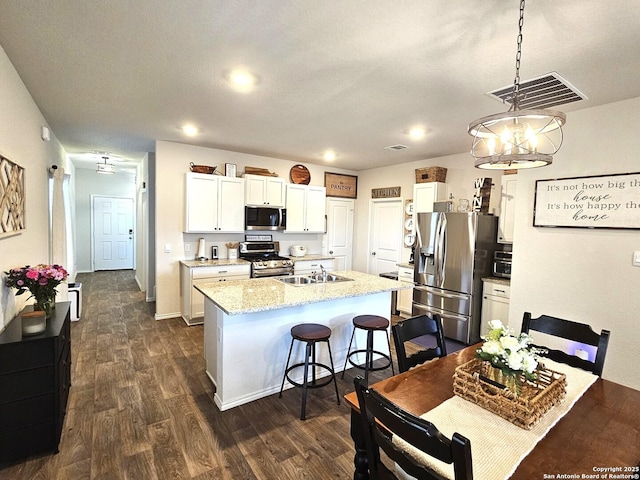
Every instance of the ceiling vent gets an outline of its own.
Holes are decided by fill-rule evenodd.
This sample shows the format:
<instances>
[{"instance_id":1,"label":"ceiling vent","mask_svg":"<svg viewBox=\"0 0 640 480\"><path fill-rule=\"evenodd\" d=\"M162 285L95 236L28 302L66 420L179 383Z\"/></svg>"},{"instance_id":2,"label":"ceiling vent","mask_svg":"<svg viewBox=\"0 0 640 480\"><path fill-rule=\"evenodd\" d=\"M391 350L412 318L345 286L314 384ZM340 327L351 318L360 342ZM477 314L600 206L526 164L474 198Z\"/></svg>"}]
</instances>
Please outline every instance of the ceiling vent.
<instances>
[{"instance_id":1,"label":"ceiling vent","mask_svg":"<svg viewBox=\"0 0 640 480\"><path fill-rule=\"evenodd\" d=\"M385 149L394 150L396 151L405 149L409 148L408 146L400 144L398 144L394 145L385 147Z\"/></svg>"},{"instance_id":2,"label":"ceiling vent","mask_svg":"<svg viewBox=\"0 0 640 480\"><path fill-rule=\"evenodd\" d=\"M520 82L520 94L519 109L544 109L587 99L587 97L562 77L556 72L552 72L542 76ZM487 94L503 103L511 104L511 97L513 90L513 84L506 87L492 91Z\"/></svg>"}]
</instances>

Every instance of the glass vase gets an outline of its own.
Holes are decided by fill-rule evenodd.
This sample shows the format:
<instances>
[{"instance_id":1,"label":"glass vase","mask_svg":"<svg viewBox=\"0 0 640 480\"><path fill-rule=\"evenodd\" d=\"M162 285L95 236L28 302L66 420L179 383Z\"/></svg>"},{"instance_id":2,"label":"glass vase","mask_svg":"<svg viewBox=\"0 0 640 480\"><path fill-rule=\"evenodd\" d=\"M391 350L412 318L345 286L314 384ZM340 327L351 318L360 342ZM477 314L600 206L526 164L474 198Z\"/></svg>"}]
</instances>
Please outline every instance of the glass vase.
<instances>
[{"instance_id":1,"label":"glass vase","mask_svg":"<svg viewBox=\"0 0 640 480\"><path fill-rule=\"evenodd\" d=\"M494 381L504 386L512 393L516 396L520 396L522 391L522 385L519 373L515 372L508 374L503 373L501 369L493 367L489 368L489 378Z\"/></svg>"},{"instance_id":2,"label":"glass vase","mask_svg":"<svg viewBox=\"0 0 640 480\"><path fill-rule=\"evenodd\" d=\"M41 299L37 299L33 306L34 311L44 311L47 319L51 318L55 304L55 298L43 298Z\"/></svg>"}]
</instances>

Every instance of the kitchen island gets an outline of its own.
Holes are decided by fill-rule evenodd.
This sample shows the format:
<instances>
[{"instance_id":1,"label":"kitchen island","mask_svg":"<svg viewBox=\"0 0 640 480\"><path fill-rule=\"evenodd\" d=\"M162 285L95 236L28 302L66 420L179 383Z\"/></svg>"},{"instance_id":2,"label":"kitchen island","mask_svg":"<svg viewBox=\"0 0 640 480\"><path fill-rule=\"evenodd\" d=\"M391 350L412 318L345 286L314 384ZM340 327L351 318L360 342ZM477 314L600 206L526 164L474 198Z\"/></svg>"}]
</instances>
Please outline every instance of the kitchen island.
<instances>
[{"instance_id":1,"label":"kitchen island","mask_svg":"<svg viewBox=\"0 0 640 480\"><path fill-rule=\"evenodd\" d=\"M340 282L299 285L286 284L273 277L202 284L195 287L205 295L204 333L206 373L216 386L214 401L221 411L279 392L291 338L290 327L300 323L320 323L332 329L331 346L336 372L341 371L344 365L354 316L365 314L376 314L388 316L392 291L410 288L407 284L355 271L334 272L350 280ZM304 343L295 342L292 354L292 363L302 361L304 354ZM366 344L366 335L358 330L353 344L361 350ZM389 349L382 335L376 335L374 349L384 351ZM318 361L329 364L328 353L322 346L318 349ZM364 363L363 355L356 361ZM327 373L319 370L318 377ZM285 381L285 389L292 386ZM299 376L295 381L301 381L302 371Z\"/></svg>"}]
</instances>

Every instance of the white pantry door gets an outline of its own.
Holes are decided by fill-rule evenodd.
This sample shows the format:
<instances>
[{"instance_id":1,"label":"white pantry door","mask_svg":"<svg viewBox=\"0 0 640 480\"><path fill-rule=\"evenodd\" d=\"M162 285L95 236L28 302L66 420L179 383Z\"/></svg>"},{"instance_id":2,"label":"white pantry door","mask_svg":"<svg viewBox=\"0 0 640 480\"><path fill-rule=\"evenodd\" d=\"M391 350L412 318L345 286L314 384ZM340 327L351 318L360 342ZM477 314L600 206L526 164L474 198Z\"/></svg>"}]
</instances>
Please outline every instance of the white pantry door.
<instances>
[{"instance_id":1,"label":"white pantry door","mask_svg":"<svg viewBox=\"0 0 640 480\"><path fill-rule=\"evenodd\" d=\"M134 241L134 206L132 198L93 196L93 248L94 270L108 270L133 269L134 265L133 251Z\"/></svg>"},{"instance_id":2,"label":"white pantry door","mask_svg":"<svg viewBox=\"0 0 640 480\"><path fill-rule=\"evenodd\" d=\"M372 200L369 243L370 247L368 267L368 273L376 275L380 273L399 270L396 264L400 261L403 235L403 199Z\"/></svg>"},{"instance_id":3,"label":"white pantry door","mask_svg":"<svg viewBox=\"0 0 640 480\"><path fill-rule=\"evenodd\" d=\"M327 253L335 257L335 270L352 270L352 253L354 209L355 201L350 199L327 198Z\"/></svg>"}]
</instances>

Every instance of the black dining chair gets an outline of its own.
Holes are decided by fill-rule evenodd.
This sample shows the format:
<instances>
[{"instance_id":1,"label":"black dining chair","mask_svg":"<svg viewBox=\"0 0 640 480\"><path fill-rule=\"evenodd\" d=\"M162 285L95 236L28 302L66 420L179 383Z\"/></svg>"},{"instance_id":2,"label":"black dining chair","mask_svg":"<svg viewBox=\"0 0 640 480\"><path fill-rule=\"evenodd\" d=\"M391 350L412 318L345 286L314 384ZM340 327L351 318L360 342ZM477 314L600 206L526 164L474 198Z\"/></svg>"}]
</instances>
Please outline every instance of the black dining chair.
<instances>
[{"instance_id":1,"label":"black dining chair","mask_svg":"<svg viewBox=\"0 0 640 480\"><path fill-rule=\"evenodd\" d=\"M434 314L432 317L425 315L416 316L399 322L392 326L392 330L399 370L401 373L406 371L415 366L435 358L443 357L447 355L446 347L441 319L440 315ZM407 355L405 343L428 334L435 335L436 346L431 348L424 349L410 355Z\"/></svg>"},{"instance_id":2,"label":"black dining chair","mask_svg":"<svg viewBox=\"0 0 640 480\"><path fill-rule=\"evenodd\" d=\"M404 472L418 479L439 480L443 478L426 466L418 463L407 453L394 445L392 435L396 435L426 454L453 466L456 480L473 480L471 453L471 442L459 433L454 433L451 439L443 435L435 425L404 410L387 399L374 389L368 387L361 376L356 376L354 382L359 404L370 476L371 480L397 480L397 476L381 459L380 448L384 451L387 457L401 467Z\"/></svg>"},{"instance_id":3,"label":"black dining chair","mask_svg":"<svg viewBox=\"0 0 640 480\"><path fill-rule=\"evenodd\" d=\"M552 360L589 371L601 377L603 371L606 353L610 334L610 330L602 330L600 334L595 333L590 325L580 323L546 315L542 315L537 318L532 318L530 312L524 312L521 332L529 334L531 330L572 341L597 347L596 355L593 362L565 352L560 350L552 349L538 345L533 346L546 349L547 353L541 354Z\"/></svg>"}]
</instances>

